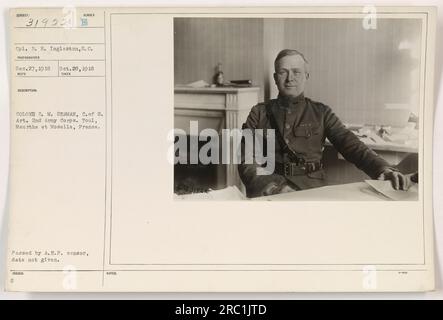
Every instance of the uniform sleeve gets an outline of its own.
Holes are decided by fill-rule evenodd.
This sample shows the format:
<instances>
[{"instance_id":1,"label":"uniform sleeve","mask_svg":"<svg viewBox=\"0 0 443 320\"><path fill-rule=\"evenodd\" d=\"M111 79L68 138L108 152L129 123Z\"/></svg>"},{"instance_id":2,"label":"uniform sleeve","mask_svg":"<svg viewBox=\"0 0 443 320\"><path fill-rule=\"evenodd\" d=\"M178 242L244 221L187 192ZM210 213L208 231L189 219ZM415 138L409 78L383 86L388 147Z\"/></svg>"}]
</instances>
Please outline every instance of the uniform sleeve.
<instances>
[{"instance_id":1,"label":"uniform sleeve","mask_svg":"<svg viewBox=\"0 0 443 320\"><path fill-rule=\"evenodd\" d=\"M263 175L257 175L257 168L260 166L254 162L250 164L245 163L245 146L244 139L242 139L241 146L241 162L238 166L239 175L246 188L248 198L249 197L253 197L262 196L265 189L271 183L277 184L277 186L282 187L286 184L286 179L282 176L277 174ZM260 124L265 116L264 107L263 103L253 107L250 112L245 123L243 124L242 128L243 130L248 129L252 130L261 128Z\"/></svg>"},{"instance_id":2,"label":"uniform sleeve","mask_svg":"<svg viewBox=\"0 0 443 320\"><path fill-rule=\"evenodd\" d=\"M381 173L388 168L395 170L392 166L368 147L364 143L360 141L358 137L345 127L338 117L335 115L329 107L325 106L325 117L324 121L326 137L343 156L347 160L355 165L373 179L378 178Z\"/></svg>"}]
</instances>

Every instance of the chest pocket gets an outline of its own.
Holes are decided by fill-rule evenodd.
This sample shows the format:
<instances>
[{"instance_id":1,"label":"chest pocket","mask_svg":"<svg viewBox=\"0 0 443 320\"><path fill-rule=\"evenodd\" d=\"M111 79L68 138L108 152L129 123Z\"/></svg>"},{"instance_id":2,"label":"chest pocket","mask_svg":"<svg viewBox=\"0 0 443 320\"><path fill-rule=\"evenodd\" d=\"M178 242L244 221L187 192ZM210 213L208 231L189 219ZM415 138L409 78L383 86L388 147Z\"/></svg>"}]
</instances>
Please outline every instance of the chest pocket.
<instances>
[{"instance_id":1,"label":"chest pocket","mask_svg":"<svg viewBox=\"0 0 443 320\"><path fill-rule=\"evenodd\" d=\"M305 154L310 158L309 156L313 154L321 154L322 150L323 132L322 128L319 124L315 123L305 123L293 128L293 133L295 137L294 142L293 148L298 152Z\"/></svg>"}]
</instances>

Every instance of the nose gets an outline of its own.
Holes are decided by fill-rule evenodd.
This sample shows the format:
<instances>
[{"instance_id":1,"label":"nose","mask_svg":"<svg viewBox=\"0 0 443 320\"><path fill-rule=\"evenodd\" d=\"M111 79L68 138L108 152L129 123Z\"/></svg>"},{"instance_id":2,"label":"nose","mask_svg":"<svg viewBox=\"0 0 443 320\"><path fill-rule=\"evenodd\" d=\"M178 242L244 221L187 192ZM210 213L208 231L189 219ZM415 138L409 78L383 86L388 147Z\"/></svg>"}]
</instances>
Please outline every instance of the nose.
<instances>
[{"instance_id":1,"label":"nose","mask_svg":"<svg viewBox=\"0 0 443 320\"><path fill-rule=\"evenodd\" d=\"M289 70L287 78L287 81L290 82L295 80L295 75L293 71L291 70Z\"/></svg>"}]
</instances>

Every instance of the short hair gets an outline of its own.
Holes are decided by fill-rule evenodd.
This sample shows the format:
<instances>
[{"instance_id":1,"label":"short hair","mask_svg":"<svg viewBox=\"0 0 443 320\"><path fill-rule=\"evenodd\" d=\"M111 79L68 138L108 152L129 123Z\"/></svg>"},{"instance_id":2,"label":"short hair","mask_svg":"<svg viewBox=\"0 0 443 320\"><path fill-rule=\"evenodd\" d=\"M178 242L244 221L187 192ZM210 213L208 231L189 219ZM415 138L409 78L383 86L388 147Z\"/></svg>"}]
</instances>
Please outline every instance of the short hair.
<instances>
[{"instance_id":1,"label":"short hair","mask_svg":"<svg viewBox=\"0 0 443 320\"><path fill-rule=\"evenodd\" d=\"M305 71L308 72L308 62L304 55L300 51L293 49L282 49L278 54L274 62L274 69L277 70L277 64L279 60L286 56L299 55L303 60L305 64Z\"/></svg>"}]
</instances>

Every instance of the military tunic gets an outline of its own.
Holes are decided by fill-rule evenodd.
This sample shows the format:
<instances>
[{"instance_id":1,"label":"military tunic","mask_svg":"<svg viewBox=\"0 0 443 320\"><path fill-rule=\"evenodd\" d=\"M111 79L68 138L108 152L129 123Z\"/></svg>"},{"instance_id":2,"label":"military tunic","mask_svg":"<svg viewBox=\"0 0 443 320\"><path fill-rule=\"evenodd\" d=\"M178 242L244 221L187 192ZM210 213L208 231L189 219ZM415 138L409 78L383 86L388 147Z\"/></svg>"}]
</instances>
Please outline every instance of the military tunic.
<instances>
[{"instance_id":1,"label":"military tunic","mask_svg":"<svg viewBox=\"0 0 443 320\"><path fill-rule=\"evenodd\" d=\"M344 125L328 106L305 97L302 93L297 98L281 96L266 103L260 103L252 108L246 121L243 125L243 129L272 129L268 111L273 113L278 128L272 128L279 130L288 147L296 153L299 158L306 162L321 162L326 137L342 155L348 161L354 164L375 180L382 172L388 168L395 170L392 166L365 145L348 129ZM240 176L245 186L249 197L261 196L268 183L274 182L279 186L287 184L296 190L300 190L323 186L327 184L324 171L322 168L313 172L297 175L287 175L275 172L270 175L256 175L257 164L245 164L243 160L238 168ZM275 147L275 161L277 165L290 161L276 138Z\"/></svg>"}]
</instances>

